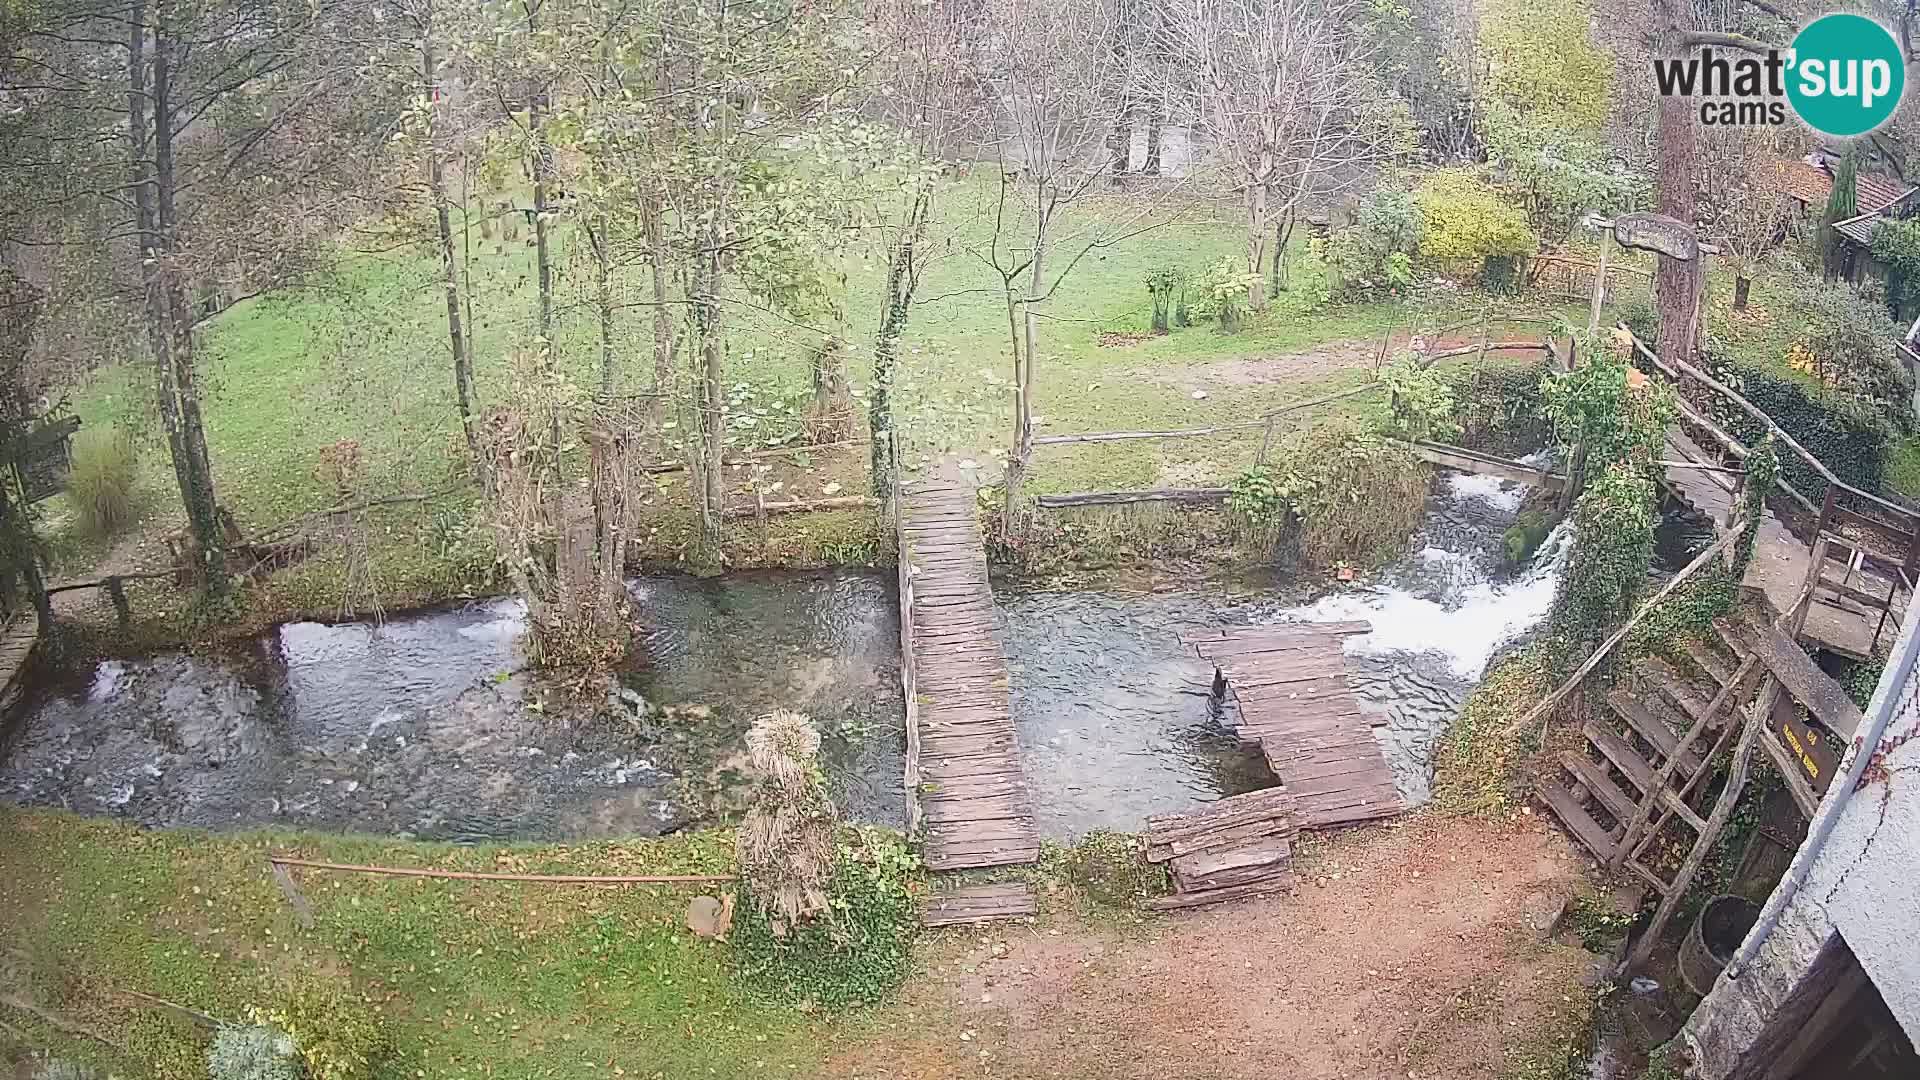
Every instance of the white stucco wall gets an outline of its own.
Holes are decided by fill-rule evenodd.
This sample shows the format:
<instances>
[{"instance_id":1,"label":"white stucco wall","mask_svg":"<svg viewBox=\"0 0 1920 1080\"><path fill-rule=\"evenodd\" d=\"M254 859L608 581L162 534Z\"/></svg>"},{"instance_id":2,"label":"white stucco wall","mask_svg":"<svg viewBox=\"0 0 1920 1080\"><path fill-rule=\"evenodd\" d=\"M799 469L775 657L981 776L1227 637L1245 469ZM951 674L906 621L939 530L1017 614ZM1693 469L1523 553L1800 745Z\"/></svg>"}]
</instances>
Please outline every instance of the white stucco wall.
<instances>
[{"instance_id":1,"label":"white stucco wall","mask_svg":"<svg viewBox=\"0 0 1920 1080\"><path fill-rule=\"evenodd\" d=\"M1850 795L1828 840L1815 857L1805 883L1747 971L1738 980L1720 979L1683 1030L1698 1078L1719 1080L1730 1072L1785 997L1802 978L1822 943L1837 928L1913 1042L1920 1046L1920 670L1888 668L1868 710L1869 722L1882 698L1891 695L1895 712L1876 749L1884 751L1866 775L1866 786ZM1892 655L1901 656L1920 623L1920 603L1913 604ZM1823 800L1822 814L1844 794L1838 780ZM1843 774L1861 750L1857 742L1841 765ZM1808 857L1803 847L1794 865Z\"/></svg>"}]
</instances>

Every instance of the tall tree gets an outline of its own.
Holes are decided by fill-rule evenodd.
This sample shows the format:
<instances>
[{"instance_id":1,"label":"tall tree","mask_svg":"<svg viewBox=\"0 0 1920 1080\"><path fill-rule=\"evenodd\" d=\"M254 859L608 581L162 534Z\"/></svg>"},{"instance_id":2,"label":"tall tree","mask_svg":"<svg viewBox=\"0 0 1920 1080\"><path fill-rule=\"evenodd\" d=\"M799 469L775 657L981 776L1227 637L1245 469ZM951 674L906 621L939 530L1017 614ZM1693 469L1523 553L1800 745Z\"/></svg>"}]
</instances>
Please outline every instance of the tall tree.
<instances>
[{"instance_id":1,"label":"tall tree","mask_svg":"<svg viewBox=\"0 0 1920 1080\"><path fill-rule=\"evenodd\" d=\"M1819 223L1819 242L1824 276L1831 281L1844 271L1846 248L1834 225L1857 215L1857 195L1858 157L1857 146L1850 145L1834 171L1832 188Z\"/></svg>"},{"instance_id":2,"label":"tall tree","mask_svg":"<svg viewBox=\"0 0 1920 1080\"><path fill-rule=\"evenodd\" d=\"M1096 204L1112 165L1107 142L1113 119L1112 106L1136 80L1125 53L1113 47L1125 34L1114 0L986 0L973 26L975 77L986 89L999 158L999 183L986 212L990 225L984 242L971 244L972 253L993 271L1005 309L1013 372L1014 399L1013 434L1005 478L1006 528L1015 526L1033 443L1033 401L1040 335L1038 310L1088 254L1157 223L1156 213L1170 186L1151 198Z\"/></svg>"},{"instance_id":3,"label":"tall tree","mask_svg":"<svg viewBox=\"0 0 1920 1080\"><path fill-rule=\"evenodd\" d=\"M1377 85L1364 40L1363 5L1357 0L1191 0L1168 20L1174 82L1171 97L1191 106L1222 165L1228 187L1240 192L1245 206L1249 304L1256 310L1266 306L1263 268L1270 241L1283 243L1297 212L1309 201L1370 183L1375 169L1404 146L1388 100Z\"/></svg>"},{"instance_id":4,"label":"tall tree","mask_svg":"<svg viewBox=\"0 0 1920 1080\"><path fill-rule=\"evenodd\" d=\"M123 254L137 281L137 307L154 367L158 409L188 525L188 556L210 598L228 592L226 515L217 502L201 404L198 334L210 310L300 278L330 246L334 230L366 209L365 193L349 182L365 175L367 156L380 139L353 110L360 58L337 46L374 17L363 0L238 0L217 4L176 4L145 0L68 0L50 5L45 21L15 44L59 91L44 97L26 121L42 128L50 158L42 165L69 178L77 206L94 199L113 223L102 238Z\"/></svg>"}]
</instances>

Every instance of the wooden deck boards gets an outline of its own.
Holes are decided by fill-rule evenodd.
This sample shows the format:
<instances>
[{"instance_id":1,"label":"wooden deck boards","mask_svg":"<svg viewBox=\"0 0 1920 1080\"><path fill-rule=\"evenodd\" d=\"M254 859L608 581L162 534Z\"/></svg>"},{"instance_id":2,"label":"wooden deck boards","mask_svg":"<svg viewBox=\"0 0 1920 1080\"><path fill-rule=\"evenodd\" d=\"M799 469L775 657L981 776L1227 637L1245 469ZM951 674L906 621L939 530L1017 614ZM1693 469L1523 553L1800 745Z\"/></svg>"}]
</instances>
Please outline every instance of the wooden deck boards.
<instances>
[{"instance_id":1,"label":"wooden deck boards","mask_svg":"<svg viewBox=\"0 0 1920 1080\"><path fill-rule=\"evenodd\" d=\"M1258 743L1283 788L1296 802L1299 824L1310 829L1393 816L1405 808L1373 732L1371 718L1360 709L1345 675L1343 638L1371 629L1365 621L1234 628L1186 636L1183 640L1219 669L1240 707L1239 733L1244 742Z\"/></svg>"},{"instance_id":2,"label":"wooden deck boards","mask_svg":"<svg viewBox=\"0 0 1920 1080\"><path fill-rule=\"evenodd\" d=\"M23 674L38 640L38 621L32 610L15 614L0 630L0 722L5 720L24 693Z\"/></svg>"},{"instance_id":3,"label":"wooden deck boards","mask_svg":"<svg viewBox=\"0 0 1920 1080\"><path fill-rule=\"evenodd\" d=\"M1020 918L1037 914L1037 902L1031 887L1023 883L1003 883L971 886L935 892L929 899L922 918L922 924L927 927L961 925Z\"/></svg>"},{"instance_id":4,"label":"wooden deck boards","mask_svg":"<svg viewBox=\"0 0 1920 1080\"><path fill-rule=\"evenodd\" d=\"M994 608L973 490L957 480L937 478L904 487L899 508L900 549L912 651L917 790L909 794L919 801L926 865L936 871L1030 863L1037 859L1040 845L1011 718L1005 660L994 634Z\"/></svg>"},{"instance_id":5,"label":"wooden deck boards","mask_svg":"<svg viewBox=\"0 0 1920 1080\"><path fill-rule=\"evenodd\" d=\"M1777 611L1785 612L1795 604L1808 578L1812 554L1809 546L1792 534L1774 513L1769 512L1760 527L1753 558L1742 583L1764 591ZM1862 659L1872 654L1876 631L1880 629L1880 613L1820 596L1811 607L1801 636L1843 655ZM1733 475L1697 469L1668 468L1664 483L1678 498L1711 521L1717 531L1725 530L1734 511ZM1715 463L1717 459L1676 428L1669 430L1665 452L1674 460ZM1895 634L1905 613L1906 601L1898 601L1886 628Z\"/></svg>"}]
</instances>

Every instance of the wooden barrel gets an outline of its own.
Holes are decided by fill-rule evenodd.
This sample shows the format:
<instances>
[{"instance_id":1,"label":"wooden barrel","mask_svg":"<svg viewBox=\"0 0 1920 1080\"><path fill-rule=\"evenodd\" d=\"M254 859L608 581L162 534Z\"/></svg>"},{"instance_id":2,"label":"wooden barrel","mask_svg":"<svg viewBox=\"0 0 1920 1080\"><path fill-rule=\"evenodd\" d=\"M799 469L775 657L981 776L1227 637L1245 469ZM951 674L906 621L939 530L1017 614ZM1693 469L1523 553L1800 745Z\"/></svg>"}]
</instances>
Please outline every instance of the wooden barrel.
<instances>
[{"instance_id":1,"label":"wooden barrel","mask_svg":"<svg viewBox=\"0 0 1920 1080\"><path fill-rule=\"evenodd\" d=\"M1704 997L1758 918L1761 907L1746 898L1732 895L1722 895L1709 900L1691 926L1679 951L1678 966L1682 978L1693 992Z\"/></svg>"}]
</instances>

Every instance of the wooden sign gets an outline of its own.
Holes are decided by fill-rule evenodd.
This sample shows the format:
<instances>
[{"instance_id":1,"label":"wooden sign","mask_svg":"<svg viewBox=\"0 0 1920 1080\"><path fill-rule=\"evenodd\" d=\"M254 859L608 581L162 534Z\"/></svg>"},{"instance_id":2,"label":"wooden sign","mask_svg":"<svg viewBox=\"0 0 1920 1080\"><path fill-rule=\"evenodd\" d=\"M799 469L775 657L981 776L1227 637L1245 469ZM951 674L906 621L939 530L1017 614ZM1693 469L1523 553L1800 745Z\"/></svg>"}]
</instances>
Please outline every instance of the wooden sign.
<instances>
[{"instance_id":1,"label":"wooden sign","mask_svg":"<svg viewBox=\"0 0 1920 1080\"><path fill-rule=\"evenodd\" d=\"M1783 744L1797 761L1816 795L1824 793L1838 767L1838 756L1829 746L1824 736L1801 718L1799 710L1782 699L1776 706L1773 713L1774 730Z\"/></svg>"},{"instance_id":2,"label":"wooden sign","mask_svg":"<svg viewBox=\"0 0 1920 1080\"><path fill-rule=\"evenodd\" d=\"M1622 246L1633 249L1653 251L1679 260L1690 261L1696 258L1701 250L1694 229L1679 220L1663 215L1645 212L1621 215L1615 218L1613 224L1615 237Z\"/></svg>"}]
</instances>

